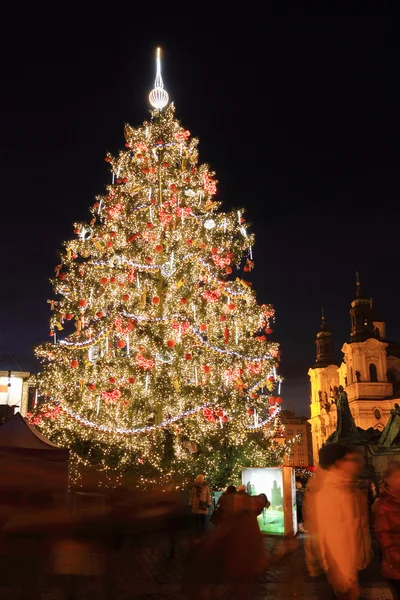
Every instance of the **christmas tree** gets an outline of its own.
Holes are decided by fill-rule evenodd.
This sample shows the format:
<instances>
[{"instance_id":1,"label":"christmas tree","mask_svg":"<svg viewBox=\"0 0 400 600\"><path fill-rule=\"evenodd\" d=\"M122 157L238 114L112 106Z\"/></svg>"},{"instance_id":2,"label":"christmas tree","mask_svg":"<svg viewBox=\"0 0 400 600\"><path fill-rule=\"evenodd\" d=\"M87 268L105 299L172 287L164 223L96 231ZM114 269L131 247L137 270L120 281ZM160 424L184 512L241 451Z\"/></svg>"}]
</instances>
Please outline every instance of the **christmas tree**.
<instances>
[{"instance_id":1,"label":"christmas tree","mask_svg":"<svg viewBox=\"0 0 400 600\"><path fill-rule=\"evenodd\" d=\"M91 208L92 217L89 223L74 223L74 238L64 244L52 283L56 299L48 301L51 309L50 334L52 341L35 348L43 367L35 381L41 400L29 420L53 441L71 449L74 477L82 466L92 466L101 471L132 472L143 481L180 476L191 480L197 472L204 472L211 484L222 486L240 476L241 466L272 466L281 463L289 445L276 443L282 429L279 419L280 401L271 393L280 391L280 378L277 374L278 344L270 341L274 311L271 305L258 305L251 283L240 277L241 268L247 274L254 268L252 249L254 237L248 230L243 208L224 213L215 199L218 184L208 166L198 164L197 140L174 118L174 110L162 83L158 54L155 89L150 93L151 119L140 128L125 127L125 148L116 156L106 155L112 171L112 182Z\"/></svg>"}]
</instances>

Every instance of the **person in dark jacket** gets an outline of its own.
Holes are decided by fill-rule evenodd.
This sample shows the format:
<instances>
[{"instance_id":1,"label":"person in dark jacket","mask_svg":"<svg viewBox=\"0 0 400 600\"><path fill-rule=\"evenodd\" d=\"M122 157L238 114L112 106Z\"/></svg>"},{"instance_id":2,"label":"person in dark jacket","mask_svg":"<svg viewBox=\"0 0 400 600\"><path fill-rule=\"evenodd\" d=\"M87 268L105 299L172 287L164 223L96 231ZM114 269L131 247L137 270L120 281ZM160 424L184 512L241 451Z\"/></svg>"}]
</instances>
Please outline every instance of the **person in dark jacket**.
<instances>
[{"instance_id":1,"label":"person in dark jacket","mask_svg":"<svg viewBox=\"0 0 400 600\"><path fill-rule=\"evenodd\" d=\"M382 555L382 575L388 579L395 598L400 600L400 463L395 463L388 471L383 480L380 495L375 501L372 506L372 515L373 525Z\"/></svg>"},{"instance_id":2,"label":"person in dark jacket","mask_svg":"<svg viewBox=\"0 0 400 600\"><path fill-rule=\"evenodd\" d=\"M230 484L225 491L221 495L213 512L211 516L210 521L215 527L220 526L225 517L226 518L232 513L233 509L233 495L237 493L236 487Z\"/></svg>"}]
</instances>

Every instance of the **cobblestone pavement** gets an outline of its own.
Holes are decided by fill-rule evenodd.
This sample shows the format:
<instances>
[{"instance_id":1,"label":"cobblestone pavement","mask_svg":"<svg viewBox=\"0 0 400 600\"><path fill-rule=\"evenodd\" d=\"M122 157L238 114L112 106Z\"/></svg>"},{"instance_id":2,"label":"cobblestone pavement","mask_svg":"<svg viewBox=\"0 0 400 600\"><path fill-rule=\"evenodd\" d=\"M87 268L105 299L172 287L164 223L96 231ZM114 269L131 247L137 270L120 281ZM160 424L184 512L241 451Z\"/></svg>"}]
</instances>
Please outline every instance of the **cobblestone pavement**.
<instances>
[{"instance_id":1,"label":"cobblestone pavement","mask_svg":"<svg viewBox=\"0 0 400 600\"><path fill-rule=\"evenodd\" d=\"M73 582L74 593L69 596L60 590L60 580L49 578L43 582L40 596L41 600L110 600L191 600L184 598L180 590L188 546L187 539L181 537L176 545L176 552L173 558L168 557L170 548L167 537L153 534L132 545L127 546L112 556L111 571L115 573L112 583L111 591L106 598L104 582L100 582L96 577L86 577ZM264 537L265 548L269 556L273 558L273 564L261 575L253 600L291 599L304 600L331 600L331 593L324 579L312 580L307 574L304 562L303 540L305 536L301 535L289 540L268 536ZM362 591L362 600L392 600L392 595L380 574L379 560L376 558L360 576ZM15 586L8 582L0 582L0 600L20 600L21 596ZM209 596L214 600L224 600L229 598L229 591L217 595ZM29 593L24 599L32 597ZM95 563L96 559L92 557L91 561Z\"/></svg>"}]
</instances>

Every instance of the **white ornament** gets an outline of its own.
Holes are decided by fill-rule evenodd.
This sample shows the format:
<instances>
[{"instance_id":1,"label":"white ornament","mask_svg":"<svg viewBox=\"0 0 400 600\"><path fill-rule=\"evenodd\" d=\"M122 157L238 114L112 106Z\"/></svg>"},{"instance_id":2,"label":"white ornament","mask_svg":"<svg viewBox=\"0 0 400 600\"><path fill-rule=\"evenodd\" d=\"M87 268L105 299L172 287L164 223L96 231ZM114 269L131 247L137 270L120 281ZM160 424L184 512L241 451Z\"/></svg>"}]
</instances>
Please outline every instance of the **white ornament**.
<instances>
[{"instance_id":1,"label":"white ornament","mask_svg":"<svg viewBox=\"0 0 400 600\"><path fill-rule=\"evenodd\" d=\"M90 347L88 351L88 360L91 362L95 362L99 357L99 347L98 345L94 345Z\"/></svg>"},{"instance_id":2,"label":"white ornament","mask_svg":"<svg viewBox=\"0 0 400 600\"><path fill-rule=\"evenodd\" d=\"M171 277L174 273L175 272L175 268L174 265L171 264L171 262L167 262L163 264L160 270L161 274L165 277L167 278Z\"/></svg>"},{"instance_id":3,"label":"white ornament","mask_svg":"<svg viewBox=\"0 0 400 600\"><path fill-rule=\"evenodd\" d=\"M156 355L156 359L161 362L166 363L168 364L173 362L174 358L172 354L168 352L166 352L163 354L157 353Z\"/></svg>"},{"instance_id":4,"label":"white ornament","mask_svg":"<svg viewBox=\"0 0 400 600\"><path fill-rule=\"evenodd\" d=\"M215 226L216 225L214 220L213 219L209 219L204 222L204 227L208 230L210 230L214 228Z\"/></svg>"},{"instance_id":5,"label":"white ornament","mask_svg":"<svg viewBox=\"0 0 400 600\"><path fill-rule=\"evenodd\" d=\"M185 190L184 194L188 197L194 197L196 194L196 192L190 189L186 190Z\"/></svg>"}]
</instances>

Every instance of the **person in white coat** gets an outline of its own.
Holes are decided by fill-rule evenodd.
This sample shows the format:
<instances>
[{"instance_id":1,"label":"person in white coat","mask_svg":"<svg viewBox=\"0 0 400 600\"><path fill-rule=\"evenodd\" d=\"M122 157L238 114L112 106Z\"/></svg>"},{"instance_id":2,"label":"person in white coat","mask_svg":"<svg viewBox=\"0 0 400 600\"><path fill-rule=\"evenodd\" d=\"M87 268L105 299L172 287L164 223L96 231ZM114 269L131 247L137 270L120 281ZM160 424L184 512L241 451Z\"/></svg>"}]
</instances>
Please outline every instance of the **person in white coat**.
<instances>
[{"instance_id":1,"label":"person in white coat","mask_svg":"<svg viewBox=\"0 0 400 600\"><path fill-rule=\"evenodd\" d=\"M358 600L360 596L358 581L358 572L367 566L372 557L367 501L357 484L357 478L363 466L363 458L350 447L336 442L322 446L319 456L319 466L313 479L309 481L303 509L305 529L310 533L305 540L306 565L311 576L317 576L322 573L326 574L327 579L337 598L341 600Z\"/></svg>"},{"instance_id":2,"label":"person in white coat","mask_svg":"<svg viewBox=\"0 0 400 600\"><path fill-rule=\"evenodd\" d=\"M189 503L192 509L192 513L196 515L196 526L201 530L205 530L206 519L211 503L211 496L209 487L205 481L204 475L198 474L191 491L190 501Z\"/></svg>"}]
</instances>

